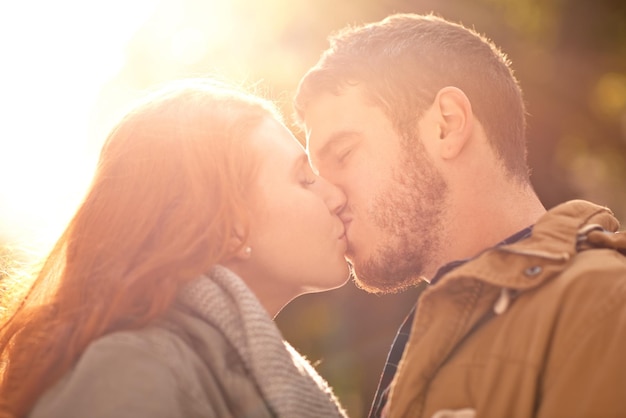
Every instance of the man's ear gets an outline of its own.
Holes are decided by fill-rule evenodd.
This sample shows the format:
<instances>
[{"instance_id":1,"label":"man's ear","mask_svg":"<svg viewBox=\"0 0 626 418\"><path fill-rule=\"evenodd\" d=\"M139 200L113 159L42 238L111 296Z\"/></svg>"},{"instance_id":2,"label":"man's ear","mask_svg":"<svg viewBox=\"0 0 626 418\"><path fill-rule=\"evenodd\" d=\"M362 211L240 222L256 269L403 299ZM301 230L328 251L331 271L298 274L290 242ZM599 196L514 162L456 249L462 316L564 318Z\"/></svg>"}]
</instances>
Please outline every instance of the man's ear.
<instances>
[{"instance_id":1,"label":"man's ear","mask_svg":"<svg viewBox=\"0 0 626 418\"><path fill-rule=\"evenodd\" d=\"M439 136L439 152L442 159L452 159L459 155L471 137L473 131L474 117L470 101L462 90L455 87L449 86L443 88L438 92L434 101L434 107L438 112Z\"/></svg>"}]
</instances>

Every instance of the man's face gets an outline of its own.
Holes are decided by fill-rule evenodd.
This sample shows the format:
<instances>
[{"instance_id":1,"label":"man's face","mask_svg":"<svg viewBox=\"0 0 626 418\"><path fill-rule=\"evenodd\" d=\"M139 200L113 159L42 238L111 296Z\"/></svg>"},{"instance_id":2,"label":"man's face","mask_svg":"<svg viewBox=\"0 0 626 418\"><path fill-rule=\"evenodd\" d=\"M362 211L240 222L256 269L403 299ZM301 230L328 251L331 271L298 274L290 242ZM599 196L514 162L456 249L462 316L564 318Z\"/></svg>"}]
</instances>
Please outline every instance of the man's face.
<instances>
[{"instance_id":1,"label":"man's face","mask_svg":"<svg viewBox=\"0 0 626 418\"><path fill-rule=\"evenodd\" d=\"M325 93L316 98L307 108L305 118L308 150L312 164L322 176L342 189L347 196L347 203L340 216L345 223L348 242L347 257L353 265L357 284L369 292L386 293L398 291L416 283L425 269L430 270L435 262L441 236L441 227L448 188L441 175L432 164L417 137L404 139L394 129L390 120L380 108L372 104L358 86L344 88L339 95Z\"/></svg>"}]
</instances>

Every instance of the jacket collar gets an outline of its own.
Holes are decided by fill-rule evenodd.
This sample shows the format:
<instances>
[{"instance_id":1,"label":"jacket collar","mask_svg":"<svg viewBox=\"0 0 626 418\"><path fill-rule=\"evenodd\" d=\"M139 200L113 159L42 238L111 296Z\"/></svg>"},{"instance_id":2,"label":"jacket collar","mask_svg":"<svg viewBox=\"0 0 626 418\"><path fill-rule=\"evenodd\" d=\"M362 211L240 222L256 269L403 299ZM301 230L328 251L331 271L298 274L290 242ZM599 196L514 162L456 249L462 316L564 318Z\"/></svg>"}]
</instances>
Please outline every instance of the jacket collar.
<instances>
[{"instance_id":1,"label":"jacket collar","mask_svg":"<svg viewBox=\"0 0 626 418\"><path fill-rule=\"evenodd\" d=\"M473 277L492 285L520 290L534 288L558 274L565 266L571 257L578 251L580 242L584 240L589 232L600 230L615 232L620 226L610 209L580 200L576 200L559 205L540 218L533 228L531 236L513 244L494 247L482 253L471 262L465 264L444 277L442 281L449 281L464 277Z\"/></svg>"}]
</instances>

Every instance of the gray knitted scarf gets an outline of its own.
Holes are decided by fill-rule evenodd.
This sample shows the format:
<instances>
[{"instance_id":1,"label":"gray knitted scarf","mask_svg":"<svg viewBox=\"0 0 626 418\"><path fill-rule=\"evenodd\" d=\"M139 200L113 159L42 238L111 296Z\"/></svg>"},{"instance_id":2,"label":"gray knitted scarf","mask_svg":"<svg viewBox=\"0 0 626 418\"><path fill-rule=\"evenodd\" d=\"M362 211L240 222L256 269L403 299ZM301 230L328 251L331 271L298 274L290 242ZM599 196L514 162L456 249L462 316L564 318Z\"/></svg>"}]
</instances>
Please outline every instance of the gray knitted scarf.
<instances>
[{"instance_id":1,"label":"gray knitted scarf","mask_svg":"<svg viewBox=\"0 0 626 418\"><path fill-rule=\"evenodd\" d=\"M344 413L326 382L302 356L284 340L278 328L252 292L239 276L221 266L215 266L209 274L186 285L179 296L180 301L193 310L205 320L220 329L230 343L237 351L266 401L276 416L286 418L346 417Z\"/></svg>"}]
</instances>

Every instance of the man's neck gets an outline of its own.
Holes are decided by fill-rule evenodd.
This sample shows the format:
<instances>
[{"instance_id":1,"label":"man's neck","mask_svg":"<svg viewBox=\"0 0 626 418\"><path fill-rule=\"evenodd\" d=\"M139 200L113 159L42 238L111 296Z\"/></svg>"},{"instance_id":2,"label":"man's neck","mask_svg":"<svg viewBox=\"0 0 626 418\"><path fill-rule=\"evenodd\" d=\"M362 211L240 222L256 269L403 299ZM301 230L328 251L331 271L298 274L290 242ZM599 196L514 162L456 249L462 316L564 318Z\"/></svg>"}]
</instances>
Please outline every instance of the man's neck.
<instances>
[{"instance_id":1,"label":"man's neck","mask_svg":"<svg viewBox=\"0 0 626 418\"><path fill-rule=\"evenodd\" d=\"M450 244L442 249L439 267L451 261L473 257L484 250L497 244L508 237L536 222L546 211L537 197L530 187L524 188L515 188L511 187L499 194L496 190L491 193L484 192L476 198L466 201L462 204L452 204L450 212L451 218L446 229L447 236L441 242Z\"/></svg>"}]
</instances>

